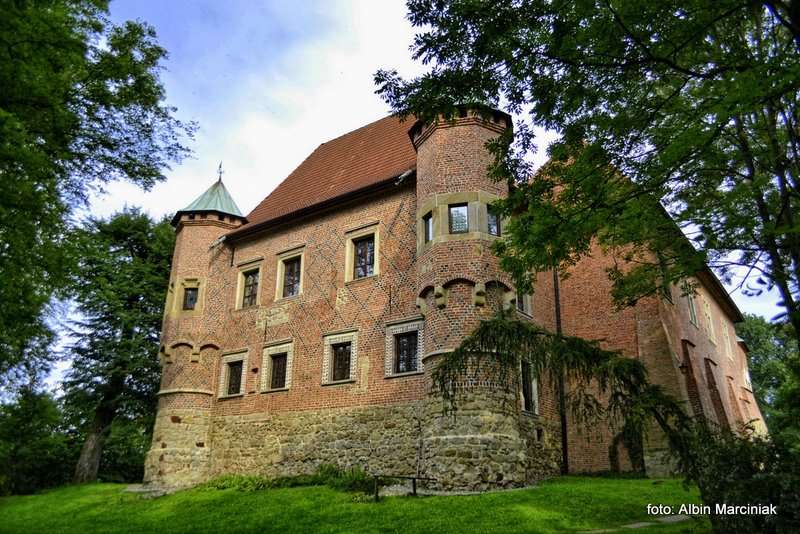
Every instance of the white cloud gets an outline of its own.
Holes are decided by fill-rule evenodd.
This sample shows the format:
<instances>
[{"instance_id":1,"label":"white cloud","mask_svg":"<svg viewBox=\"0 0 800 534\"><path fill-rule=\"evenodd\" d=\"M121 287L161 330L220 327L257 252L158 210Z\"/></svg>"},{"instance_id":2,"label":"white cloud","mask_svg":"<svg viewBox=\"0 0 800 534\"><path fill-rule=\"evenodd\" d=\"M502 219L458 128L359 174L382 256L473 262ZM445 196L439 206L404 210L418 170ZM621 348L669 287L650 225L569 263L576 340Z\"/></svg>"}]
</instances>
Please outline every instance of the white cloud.
<instances>
[{"instance_id":1,"label":"white cloud","mask_svg":"<svg viewBox=\"0 0 800 534\"><path fill-rule=\"evenodd\" d=\"M91 204L92 214L106 216L126 205L140 205L155 217L171 213L185 206L212 184L219 160L223 161L225 184L245 215L321 143L385 116L390 111L375 93L372 75L378 68L395 67L405 76L420 72L420 67L411 62L409 50L414 31L405 17L404 2L341 2L324 4L331 26L315 36L312 32L281 50L263 50L264 54L275 54L274 67L263 72L251 71L227 82L227 88L218 90L214 96L223 102L208 102L208 110L201 105L187 111L199 122L200 130L194 143L195 159L188 160L167 173L167 180L146 193L128 183L111 184L106 195L95 197ZM169 80L167 89L177 83L194 83L190 80ZM187 110L187 103L171 100L181 110ZM189 95L185 87L174 93Z\"/></svg>"}]
</instances>

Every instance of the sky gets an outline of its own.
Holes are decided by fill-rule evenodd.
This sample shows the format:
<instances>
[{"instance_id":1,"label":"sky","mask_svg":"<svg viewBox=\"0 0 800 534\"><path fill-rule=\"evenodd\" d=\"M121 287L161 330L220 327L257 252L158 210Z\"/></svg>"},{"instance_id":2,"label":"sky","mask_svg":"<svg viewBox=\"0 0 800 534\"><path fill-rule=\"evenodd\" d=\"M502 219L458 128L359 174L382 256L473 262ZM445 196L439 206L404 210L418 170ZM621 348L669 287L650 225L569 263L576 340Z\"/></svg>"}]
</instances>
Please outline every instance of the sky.
<instances>
[{"instance_id":1,"label":"sky","mask_svg":"<svg viewBox=\"0 0 800 534\"><path fill-rule=\"evenodd\" d=\"M405 16L405 4L400 1L265 1L116 0L111 3L111 19L118 23L128 19L140 19L155 27L159 43L170 52L162 76L169 104L176 106L180 120L195 120L200 127L195 140L189 144L195 157L166 172L167 180L146 193L127 182L110 186L106 195L94 197L90 211L104 217L128 205L140 205L153 216L168 215L190 203L215 181L218 164L223 163L225 185L245 215L320 144L389 114L389 109L374 92L373 73L380 68L397 68L402 75L414 75L422 70L411 60L408 48L414 33Z\"/></svg>"},{"instance_id":2,"label":"sky","mask_svg":"<svg viewBox=\"0 0 800 534\"><path fill-rule=\"evenodd\" d=\"M300 1L116 0L111 3L111 18L117 23L134 18L154 25L160 43L169 53L162 76L169 104L177 107L177 118L196 121L200 125L194 141L188 143L195 156L166 172L167 179L147 193L128 183L112 183L105 194L93 196L89 209L94 215L107 216L127 206L141 206L153 216L162 217L186 206L213 183L219 163L223 164L225 185L245 215L321 143L387 115L390 109L374 92L373 74L380 68L396 68L404 77L422 73L422 66L412 61L409 49L414 34L402 0L344 1ZM743 311L773 317L778 312L774 293L757 298L743 296L738 290L731 295ZM554 135L543 132L536 160L543 161L546 144Z\"/></svg>"}]
</instances>

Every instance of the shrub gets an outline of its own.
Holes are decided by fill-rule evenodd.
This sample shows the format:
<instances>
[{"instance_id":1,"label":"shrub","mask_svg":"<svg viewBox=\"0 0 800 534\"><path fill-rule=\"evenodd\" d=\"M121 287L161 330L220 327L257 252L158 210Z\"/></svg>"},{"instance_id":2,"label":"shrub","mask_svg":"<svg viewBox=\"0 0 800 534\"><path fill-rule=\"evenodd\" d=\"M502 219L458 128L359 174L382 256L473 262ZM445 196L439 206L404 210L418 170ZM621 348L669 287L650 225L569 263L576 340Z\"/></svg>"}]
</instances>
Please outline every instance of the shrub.
<instances>
[{"instance_id":1,"label":"shrub","mask_svg":"<svg viewBox=\"0 0 800 534\"><path fill-rule=\"evenodd\" d=\"M312 474L286 477L270 478L258 475L242 475L234 474L220 476L202 485L202 488L215 490L234 489L241 491L257 491L265 489L320 485L326 485L336 490L370 493L374 488L374 480L362 470L358 468L342 469L334 465L323 464Z\"/></svg>"},{"instance_id":2,"label":"shrub","mask_svg":"<svg viewBox=\"0 0 800 534\"><path fill-rule=\"evenodd\" d=\"M69 437L61 427L61 414L58 405L49 394L36 392L29 389L22 389L12 403L0 405L0 494L32 493L42 489L59 485L68 481L72 471L73 462L77 450L70 442Z\"/></svg>"},{"instance_id":3,"label":"shrub","mask_svg":"<svg viewBox=\"0 0 800 534\"><path fill-rule=\"evenodd\" d=\"M800 457L786 443L753 435L751 429L745 429L743 435L697 423L685 435L686 454L679 459L680 467L687 479L698 486L703 502L711 507L711 521L715 532L800 532ZM734 505L777 505L777 515L719 515L715 513L717 504Z\"/></svg>"}]
</instances>

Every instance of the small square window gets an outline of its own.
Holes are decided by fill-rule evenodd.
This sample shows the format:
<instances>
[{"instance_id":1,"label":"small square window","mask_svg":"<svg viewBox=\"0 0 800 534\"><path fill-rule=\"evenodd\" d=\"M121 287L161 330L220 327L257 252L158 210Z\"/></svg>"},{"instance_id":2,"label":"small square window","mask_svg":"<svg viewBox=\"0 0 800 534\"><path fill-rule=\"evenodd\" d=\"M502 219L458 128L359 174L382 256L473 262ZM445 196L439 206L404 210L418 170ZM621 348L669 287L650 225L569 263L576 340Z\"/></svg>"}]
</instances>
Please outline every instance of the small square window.
<instances>
[{"instance_id":1,"label":"small square window","mask_svg":"<svg viewBox=\"0 0 800 534\"><path fill-rule=\"evenodd\" d=\"M271 354L271 372L270 389L280 389L286 387L287 361L287 353Z\"/></svg>"},{"instance_id":2,"label":"small square window","mask_svg":"<svg viewBox=\"0 0 800 534\"><path fill-rule=\"evenodd\" d=\"M243 360L239 360L227 363L227 374L228 378L226 391L227 395L236 395L241 392L243 368Z\"/></svg>"},{"instance_id":3,"label":"small square window","mask_svg":"<svg viewBox=\"0 0 800 534\"><path fill-rule=\"evenodd\" d=\"M184 288L184 295L182 307L183 310L193 310L196 308L198 297L198 288Z\"/></svg>"},{"instance_id":4,"label":"small square window","mask_svg":"<svg viewBox=\"0 0 800 534\"><path fill-rule=\"evenodd\" d=\"M501 236L501 220L496 211L490 207L487 212L488 232L491 235L497 236Z\"/></svg>"},{"instance_id":5,"label":"small square window","mask_svg":"<svg viewBox=\"0 0 800 534\"><path fill-rule=\"evenodd\" d=\"M353 240L353 249L354 253L353 260L353 279L365 278L374 275L374 269L375 260L374 249L374 235L370 235L365 237Z\"/></svg>"},{"instance_id":6,"label":"small square window","mask_svg":"<svg viewBox=\"0 0 800 534\"><path fill-rule=\"evenodd\" d=\"M423 225L424 239L424 243L430 243L433 239L433 225L432 212L428 212L422 219Z\"/></svg>"},{"instance_id":7,"label":"small square window","mask_svg":"<svg viewBox=\"0 0 800 534\"><path fill-rule=\"evenodd\" d=\"M395 345L394 373L399 374L413 372L417 371L418 339L418 335L417 331L412 331L406 333L396 334L394 339Z\"/></svg>"},{"instance_id":8,"label":"small square window","mask_svg":"<svg viewBox=\"0 0 800 534\"><path fill-rule=\"evenodd\" d=\"M283 298L298 295L300 291L301 271L301 256L297 256L290 259L284 260Z\"/></svg>"},{"instance_id":9,"label":"small square window","mask_svg":"<svg viewBox=\"0 0 800 534\"><path fill-rule=\"evenodd\" d=\"M448 210L449 214L449 232L452 234L463 233L467 233L469 229L468 214L468 204L455 204L449 206Z\"/></svg>"},{"instance_id":10,"label":"small square window","mask_svg":"<svg viewBox=\"0 0 800 534\"><path fill-rule=\"evenodd\" d=\"M333 354L332 381L340 381L350 379L351 359L351 342L346 342L342 343L332 344L331 349Z\"/></svg>"},{"instance_id":11,"label":"small square window","mask_svg":"<svg viewBox=\"0 0 800 534\"><path fill-rule=\"evenodd\" d=\"M243 273L243 282L242 307L246 307L255 306L257 303L259 277L259 269L252 269L254 270L247 271Z\"/></svg>"}]
</instances>

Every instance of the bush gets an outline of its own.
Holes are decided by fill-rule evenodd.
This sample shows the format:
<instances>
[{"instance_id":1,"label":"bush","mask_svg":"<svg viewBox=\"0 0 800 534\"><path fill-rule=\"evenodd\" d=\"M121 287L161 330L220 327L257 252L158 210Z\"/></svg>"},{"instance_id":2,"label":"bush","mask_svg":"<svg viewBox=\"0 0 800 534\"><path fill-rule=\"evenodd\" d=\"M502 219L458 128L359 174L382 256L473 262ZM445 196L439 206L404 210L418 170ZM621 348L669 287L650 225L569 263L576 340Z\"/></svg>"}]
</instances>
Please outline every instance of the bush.
<instances>
[{"instance_id":1,"label":"bush","mask_svg":"<svg viewBox=\"0 0 800 534\"><path fill-rule=\"evenodd\" d=\"M256 475L240 475L234 474L220 476L202 485L202 488L215 490L234 489L241 491L256 491L275 488L321 485L326 485L334 489L345 491L360 491L368 493L374 490L374 480L362 470L358 468L342 469L334 465L324 464L316 469L314 474L272 478Z\"/></svg>"},{"instance_id":2,"label":"bush","mask_svg":"<svg viewBox=\"0 0 800 534\"><path fill-rule=\"evenodd\" d=\"M14 402L0 406L0 494L32 493L42 489L63 484L69 480L77 450L67 434L63 431L61 413L57 404L50 395L22 388Z\"/></svg>"},{"instance_id":3,"label":"bush","mask_svg":"<svg viewBox=\"0 0 800 534\"><path fill-rule=\"evenodd\" d=\"M104 443L98 477L103 482L139 482L143 479L145 457L151 443L151 430L153 423L148 417L140 420L131 420L118 418L112 424Z\"/></svg>"},{"instance_id":4,"label":"bush","mask_svg":"<svg viewBox=\"0 0 800 534\"><path fill-rule=\"evenodd\" d=\"M688 454L679 459L681 469L689 480L698 486L703 503L711 507L711 521L715 532L800 532L800 456L785 443L753 435L750 428L742 434L717 429L701 424L695 424L685 436ZM716 504L733 505L777 505L777 515L716 515Z\"/></svg>"}]
</instances>

